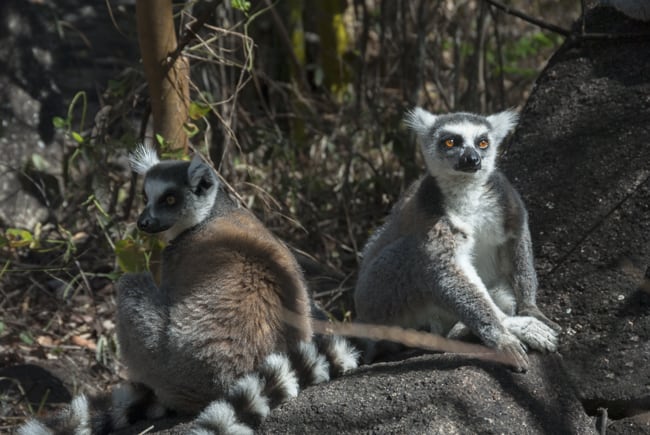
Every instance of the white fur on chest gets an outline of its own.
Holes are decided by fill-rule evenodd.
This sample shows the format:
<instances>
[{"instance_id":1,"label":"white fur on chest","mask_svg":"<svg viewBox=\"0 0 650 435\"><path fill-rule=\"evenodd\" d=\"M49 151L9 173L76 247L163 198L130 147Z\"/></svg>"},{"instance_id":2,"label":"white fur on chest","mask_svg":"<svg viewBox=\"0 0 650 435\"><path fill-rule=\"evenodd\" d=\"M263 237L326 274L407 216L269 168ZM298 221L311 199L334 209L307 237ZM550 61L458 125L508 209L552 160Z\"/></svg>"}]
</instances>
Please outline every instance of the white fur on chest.
<instances>
[{"instance_id":1,"label":"white fur on chest","mask_svg":"<svg viewBox=\"0 0 650 435\"><path fill-rule=\"evenodd\" d=\"M505 266L502 260L501 249L508 239L504 226L504 216L495 194L488 190L481 188L466 193L447 197L447 208L452 223L467 236L461 253L472 265L485 285L489 288L496 283L502 275Z\"/></svg>"}]
</instances>

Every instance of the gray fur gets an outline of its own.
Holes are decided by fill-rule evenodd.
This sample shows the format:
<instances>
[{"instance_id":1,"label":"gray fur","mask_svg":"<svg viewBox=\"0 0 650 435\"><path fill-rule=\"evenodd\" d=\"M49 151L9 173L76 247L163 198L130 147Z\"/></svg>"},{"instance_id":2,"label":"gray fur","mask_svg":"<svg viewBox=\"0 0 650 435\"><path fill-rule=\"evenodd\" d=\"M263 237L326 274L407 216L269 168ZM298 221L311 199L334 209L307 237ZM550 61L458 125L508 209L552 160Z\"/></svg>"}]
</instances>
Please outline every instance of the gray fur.
<instances>
[{"instance_id":1,"label":"gray fur","mask_svg":"<svg viewBox=\"0 0 650 435\"><path fill-rule=\"evenodd\" d=\"M160 233L162 237L168 241L175 239L180 234L206 220L211 215L220 190L218 178L212 168L199 157L195 156L191 162L165 161L155 164L146 172L143 187L143 191L146 202L145 208L138 219L138 227L143 231L150 233ZM172 203L168 202L170 198Z\"/></svg>"},{"instance_id":2,"label":"gray fur","mask_svg":"<svg viewBox=\"0 0 650 435\"><path fill-rule=\"evenodd\" d=\"M143 178L147 202L137 225L146 232L167 235L169 242L162 255L162 277L158 285L150 273L124 274L117 283L117 333L122 361L127 368L129 383L114 392L107 418L111 429L126 426L141 417L156 418L169 410L188 415L201 415L194 421L195 433L253 433L252 428L266 417L272 408L297 394L299 387L328 380L334 363L337 375L355 367L357 351L336 341L333 363L317 350L311 323L312 304L298 263L287 247L267 230L252 213L238 205L222 188L213 169L196 156L191 162L163 161L149 166ZM156 161L147 155L141 165ZM286 322L286 312L296 318ZM176 198L170 204L165 200L169 196Z\"/></svg>"},{"instance_id":3,"label":"gray fur","mask_svg":"<svg viewBox=\"0 0 650 435\"><path fill-rule=\"evenodd\" d=\"M496 169L496 154L498 146L514 125L517 118L515 112L507 111L486 117L464 113L435 116L418 107L407 115L407 123L418 135L429 172L413 184L394 207L387 221L369 240L363 251L363 259L355 292L356 311L360 321L429 330L434 333L456 337L465 336L468 329L487 345L510 354L517 369L524 370L527 366L526 346L545 351L555 351L557 344L556 325L545 317L536 306L537 277L534 268L527 214L521 198L503 174ZM459 169L458 160L468 153L479 157L478 169L469 170ZM481 140L489 141L489 146L484 149L477 147ZM453 148L445 145L448 138L453 138ZM371 346L370 355L376 351Z\"/></svg>"}]
</instances>

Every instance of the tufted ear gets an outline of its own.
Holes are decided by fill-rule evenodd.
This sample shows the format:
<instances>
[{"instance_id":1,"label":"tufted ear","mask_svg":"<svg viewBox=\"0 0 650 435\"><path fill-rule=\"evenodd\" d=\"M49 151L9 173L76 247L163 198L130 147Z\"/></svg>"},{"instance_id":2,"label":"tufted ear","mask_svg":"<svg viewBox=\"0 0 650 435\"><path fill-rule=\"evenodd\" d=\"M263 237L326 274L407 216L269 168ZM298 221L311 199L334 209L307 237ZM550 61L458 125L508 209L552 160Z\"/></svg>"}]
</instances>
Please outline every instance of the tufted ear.
<instances>
[{"instance_id":1,"label":"tufted ear","mask_svg":"<svg viewBox=\"0 0 650 435\"><path fill-rule=\"evenodd\" d=\"M131 169L135 172L141 175L145 174L149 169L160 162L156 151L153 147L141 143L137 145L136 149L129 155L129 161Z\"/></svg>"},{"instance_id":2,"label":"tufted ear","mask_svg":"<svg viewBox=\"0 0 650 435\"><path fill-rule=\"evenodd\" d=\"M437 118L437 116L419 107L416 107L406 113L404 120L405 124L418 135L421 140L424 140L429 133Z\"/></svg>"},{"instance_id":3,"label":"tufted ear","mask_svg":"<svg viewBox=\"0 0 650 435\"><path fill-rule=\"evenodd\" d=\"M517 124L519 115L514 110L510 109L489 116L486 118L492 128L492 134L496 144L500 144L507 135Z\"/></svg>"},{"instance_id":4,"label":"tufted ear","mask_svg":"<svg viewBox=\"0 0 650 435\"><path fill-rule=\"evenodd\" d=\"M193 191L198 194L204 192L217 183L216 175L210 165L204 161L198 153L195 153L188 168L188 183Z\"/></svg>"}]
</instances>

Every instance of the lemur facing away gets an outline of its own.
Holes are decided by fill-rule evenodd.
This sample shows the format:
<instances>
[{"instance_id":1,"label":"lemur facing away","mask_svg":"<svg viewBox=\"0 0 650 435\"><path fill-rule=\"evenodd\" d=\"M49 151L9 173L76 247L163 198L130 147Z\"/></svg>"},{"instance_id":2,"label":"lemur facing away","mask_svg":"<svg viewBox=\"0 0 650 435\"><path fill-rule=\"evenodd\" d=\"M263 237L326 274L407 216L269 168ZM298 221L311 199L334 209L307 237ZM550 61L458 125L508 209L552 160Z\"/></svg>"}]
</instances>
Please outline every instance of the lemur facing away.
<instances>
[{"instance_id":1,"label":"lemur facing away","mask_svg":"<svg viewBox=\"0 0 650 435\"><path fill-rule=\"evenodd\" d=\"M457 339L472 332L487 345L511 355L517 370L525 370L528 365L526 346L543 351L556 351L559 327L542 314L536 304L537 279L535 271L526 209L519 195L503 174L494 167L498 146L517 122L516 112L506 111L486 117L465 113L435 115L417 107L407 115L406 122L419 138L428 173L413 184L394 207L386 223L374 233L363 250L363 258L354 295L358 320L367 323L386 324L425 330ZM377 343L369 343L366 361L371 361L378 352Z\"/></svg>"},{"instance_id":2,"label":"lemur facing away","mask_svg":"<svg viewBox=\"0 0 650 435\"><path fill-rule=\"evenodd\" d=\"M126 274L117 283L117 333L122 359L128 370L129 383L113 391L110 413L94 413L89 410L90 402L83 396L76 398L69 408L51 420L53 426L77 433L105 433L128 425L138 418L138 412L149 418L162 416L167 410L198 416L194 422L195 433L248 433L268 415L271 408L288 398L296 396L300 386L318 383L357 367L357 352L340 337L312 336L311 315L322 316L310 302L302 272L288 248L268 231L252 213L238 205L221 186L214 170L197 156L191 161L159 161L154 150L141 146L132 157L132 169L145 176L144 191L146 206L136 223L142 231L164 235L170 242L163 252L161 285L157 286L149 273ZM45 423L33 420L20 429L21 434L52 433ZM285 322L287 311L294 320Z\"/></svg>"}]
</instances>

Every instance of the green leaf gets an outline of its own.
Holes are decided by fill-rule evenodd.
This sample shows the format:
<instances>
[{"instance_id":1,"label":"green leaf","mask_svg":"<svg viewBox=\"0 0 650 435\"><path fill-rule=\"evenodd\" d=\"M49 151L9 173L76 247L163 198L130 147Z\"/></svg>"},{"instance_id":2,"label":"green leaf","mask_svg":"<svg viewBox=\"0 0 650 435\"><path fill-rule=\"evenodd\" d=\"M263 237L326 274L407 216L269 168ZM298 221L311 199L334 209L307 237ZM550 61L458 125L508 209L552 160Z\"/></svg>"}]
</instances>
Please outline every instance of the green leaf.
<instances>
[{"instance_id":1,"label":"green leaf","mask_svg":"<svg viewBox=\"0 0 650 435\"><path fill-rule=\"evenodd\" d=\"M166 146L166 142L164 138L161 134L156 134L155 136L158 143L162 148L165 148Z\"/></svg>"},{"instance_id":2,"label":"green leaf","mask_svg":"<svg viewBox=\"0 0 650 435\"><path fill-rule=\"evenodd\" d=\"M146 270L146 260L144 247L133 239L128 238L126 239L120 240L115 243L115 254L119 268L124 272L138 272Z\"/></svg>"},{"instance_id":3,"label":"green leaf","mask_svg":"<svg viewBox=\"0 0 650 435\"><path fill-rule=\"evenodd\" d=\"M19 334L19 338L26 344L29 345L33 345L35 341L29 332L24 331Z\"/></svg>"},{"instance_id":4,"label":"green leaf","mask_svg":"<svg viewBox=\"0 0 650 435\"><path fill-rule=\"evenodd\" d=\"M210 106L206 104L199 102L191 101L189 109L189 117L193 120L197 120L207 115L210 111Z\"/></svg>"},{"instance_id":5,"label":"green leaf","mask_svg":"<svg viewBox=\"0 0 650 435\"><path fill-rule=\"evenodd\" d=\"M52 122L55 128L64 129L68 127L69 122L61 117L56 116L52 118Z\"/></svg>"},{"instance_id":6,"label":"green leaf","mask_svg":"<svg viewBox=\"0 0 650 435\"><path fill-rule=\"evenodd\" d=\"M164 159L183 160L189 160L189 157L182 148L180 149L172 150L168 150L161 153L161 157Z\"/></svg>"},{"instance_id":7,"label":"green leaf","mask_svg":"<svg viewBox=\"0 0 650 435\"><path fill-rule=\"evenodd\" d=\"M233 8L241 11L245 13L249 11L251 5L250 1L242 0L232 0L231 4Z\"/></svg>"},{"instance_id":8,"label":"green leaf","mask_svg":"<svg viewBox=\"0 0 650 435\"><path fill-rule=\"evenodd\" d=\"M1 334L5 331L6 327L5 323L1 321L0 322L0 334Z\"/></svg>"},{"instance_id":9,"label":"green leaf","mask_svg":"<svg viewBox=\"0 0 650 435\"><path fill-rule=\"evenodd\" d=\"M33 165L36 170L42 171L46 170L49 166L48 162L44 159L42 155L38 154L32 154L31 159L31 161Z\"/></svg>"},{"instance_id":10,"label":"green leaf","mask_svg":"<svg viewBox=\"0 0 650 435\"><path fill-rule=\"evenodd\" d=\"M10 247L15 248L19 248L29 246L33 240L33 235L29 231L21 229L14 228L10 228L6 230L5 235L8 241Z\"/></svg>"},{"instance_id":11,"label":"green leaf","mask_svg":"<svg viewBox=\"0 0 650 435\"><path fill-rule=\"evenodd\" d=\"M78 143L81 144L84 142L84 138L77 132L73 131L71 134L73 139Z\"/></svg>"},{"instance_id":12,"label":"green leaf","mask_svg":"<svg viewBox=\"0 0 650 435\"><path fill-rule=\"evenodd\" d=\"M186 133L190 139L191 138L194 137L200 131L198 127L195 123L189 122L187 122L183 124L183 128Z\"/></svg>"}]
</instances>

